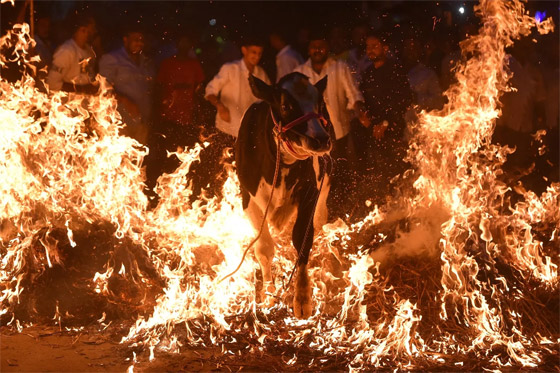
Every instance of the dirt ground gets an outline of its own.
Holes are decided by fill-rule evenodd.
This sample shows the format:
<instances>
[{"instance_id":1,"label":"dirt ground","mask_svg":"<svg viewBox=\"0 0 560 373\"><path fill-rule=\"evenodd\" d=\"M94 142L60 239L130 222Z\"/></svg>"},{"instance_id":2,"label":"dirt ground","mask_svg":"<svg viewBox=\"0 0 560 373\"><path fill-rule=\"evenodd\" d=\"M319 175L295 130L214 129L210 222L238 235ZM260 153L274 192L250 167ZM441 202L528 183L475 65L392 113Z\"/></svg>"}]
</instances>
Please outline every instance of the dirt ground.
<instances>
[{"instance_id":1,"label":"dirt ground","mask_svg":"<svg viewBox=\"0 0 560 373\"><path fill-rule=\"evenodd\" d=\"M26 328L20 333L9 327L0 326L0 348L1 372L126 372L133 363L133 349L125 344L118 343L128 331L127 327L112 326L104 330L99 326L93 326L77 331L60 330L57 326L34 325ZM281 354L255 353L249 355L241 353L223 353L220 347L210 348L182 347L180 353L156 352L156 358L150 363L148 351L137 354L133 372L172 372L183 371L192 372L223 371L227 372L248 371L258 372L269 371L299 371L306 370L304 366L289 366L284 363L285 356Z\"/></svg>"},{"instance_id":2,"label":"dirt ground","mask_svg":"<svg viewBox=\"0 0 560 373\"><path fill-rule=\"evenodd\" d=\"M1 372L125 372L132 365L133 355L132 349L119 342L126 330L121 334L116 334L112 331L99 331L98 327L76 331L59 330L57 326L32 326L19 333L7 327L0 328L1 360ZM134 366L135 372L188 371L201 371L220 370L220 363L213 357L220 353L218 349L204 349L196 350L190 349L178 354L164 354L158 353L156 359L149 363L147 354L141 354L136 357L138 361Z\"/></svg>"}]
</instances>

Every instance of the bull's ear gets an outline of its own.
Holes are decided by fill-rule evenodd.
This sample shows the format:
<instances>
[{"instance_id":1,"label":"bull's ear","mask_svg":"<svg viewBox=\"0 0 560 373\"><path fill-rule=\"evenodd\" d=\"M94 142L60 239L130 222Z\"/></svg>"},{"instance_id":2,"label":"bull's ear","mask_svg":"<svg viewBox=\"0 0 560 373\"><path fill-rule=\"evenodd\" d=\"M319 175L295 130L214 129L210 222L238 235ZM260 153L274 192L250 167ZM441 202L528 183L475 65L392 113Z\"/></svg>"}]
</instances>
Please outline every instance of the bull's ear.
<instances>
[{"instance_id":1,"label":"bull's ear","mask_svg":"<svg viewBox=\"0 0 560 373\"><path fill-rule=\"evenodd\" d=\"M326 76L323 78L314 85L317 90L318 91L320 96L322 96L326 88L327 84L327 80L328 76Z\"/></svg>"},{"instance_id":2,"label":"bull's ear","mask_svg":"<svg viewBox=\"0 0 560 373\"><path fill-rule=\"evenodd\" d=\"M256 77L249 73L249 84L251 88L253 95L258 98L266 102L271 103L273 100L273 91L274 91L273 87Z\"/></svg>"}]
</instances>

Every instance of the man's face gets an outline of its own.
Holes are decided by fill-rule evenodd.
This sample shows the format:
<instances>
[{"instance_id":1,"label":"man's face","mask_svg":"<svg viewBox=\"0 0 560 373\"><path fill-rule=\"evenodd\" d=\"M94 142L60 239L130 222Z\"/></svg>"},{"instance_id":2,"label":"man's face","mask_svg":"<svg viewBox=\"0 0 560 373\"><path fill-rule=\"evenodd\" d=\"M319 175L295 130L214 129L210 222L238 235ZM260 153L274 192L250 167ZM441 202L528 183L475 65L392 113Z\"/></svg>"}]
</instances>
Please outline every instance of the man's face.
<instances>
[{"instance_id":1,"label":"man's face","mask_svg":"<svg viewBox=\"0 0 560 373\"><path fill-rule=\"evenodd\" d=\"M74 33L73 38L81 43L91 43L96 35L97 31L95 20L91 17L88 24L78 27Z\"/></svg>"},{"instance_id":2,"label":"man's face","mask_svg":"<svg viewBox=\"0 0 560 373\"><path fill-rule=\"evenodd\" d=\"M37 35L43 39L48 39L50 32L51 23L50 18L44 17L38 19L35 26L36 32Z\"/></svg>"},{"instance_id":3,"label":"man's face","mask_svg":"<svg viewBox=\"0 0 560 373\"><path fill-rule=\"evenodd\" d=\"M376 37L371 37L371 36L366 39L366 54L370 60L375 61L373 62L385 60L386 54L388 47L382 43L383 42Z\"/></svg>"},{"instance_id":4,"label":"man's face","mask_svg":"<svg viewBox=\"0 0 560 373\"><path fill-rule=\"evenodd\" d=\"M357 46L363 47L367 36L368 30L366 26L356 26L352 31L352 42L354 46L359 47Z\"/></svg>"},{"instance_id":5,"label":"man's face","mask_svg":"<svg viewBox=\"0 0 560 373\"><path fill-rule=\"evenodd\" d=\"M421 53L421 48L419 42L413 39L410 38L405 40L403 43L403 55L406 60L411 61L418 61L420 57Z\"/></svg>"},{"instance_id":6,"label":"man's face","mask_svg":"<svg viewBox=\"0 0 560 373\"><path fill-rule=\"evenodd\" d=\"M309 42L309 47L308 49L310 58L313 63L323 63L327 60L328 56L328 43L324 40L313 40Z\"/></svg>"},{"instance_id":7,"label":"man's face","mask_svg":"<svg viewBox=\"0 0 560 373\"><path fill-rule=\"evenodd\" d=\"M184 54L188 54L192 48L193 44L191 40L188 36L184 35L179 38L179 39L177 43L177 48L179 53Z\"/></svg>"},{"instance_id":8,"label":"man's face","mask_svg":"<svg viewBox=\"0 0 560 373\"><path fill-rule=\"evenodd\" d=\"M97 29L95 20L92 18L91 18L89 23L87 27L86 26L87 40L88 42L92 42L94 38L97 34Z\"/></svg>"},{"instance_id":9,"label":"man's face","mask_svg":"<svg viewBox=\"0 0 560 373\"><path fill-rule=\"evenodd\" d=\"M259 63L263 53L263 47L259 46L244 46L240 49L242 49L243 58L247 65L254 66L255 66Z\"/></svg>"},{"instance_id":10,"label":"man's face","mask_svg":"<svg viewBox=\"0 0 560 373\"><path fill-rule=\"evenodd\" d=\"M132 32L126 35L128 36L123 37L123 43L126 50L131 54L136 54L141 53L144 47L145 42L144 41L144 37L143 33L139 32Z\"/></svg>"}]
</instances>

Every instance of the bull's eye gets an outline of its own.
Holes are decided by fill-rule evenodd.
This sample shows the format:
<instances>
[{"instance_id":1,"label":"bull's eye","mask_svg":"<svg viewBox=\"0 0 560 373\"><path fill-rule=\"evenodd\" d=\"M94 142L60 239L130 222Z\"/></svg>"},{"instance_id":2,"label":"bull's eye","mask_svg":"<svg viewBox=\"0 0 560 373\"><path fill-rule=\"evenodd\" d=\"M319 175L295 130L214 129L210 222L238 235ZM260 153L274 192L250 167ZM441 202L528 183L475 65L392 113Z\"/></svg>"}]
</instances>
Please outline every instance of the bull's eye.
<instances>
[{"instance_id":1,"label":"bull's eye","mask_svg":"<svg viewBox=\"0 0 560 373\"><path fill-rule=\"evenodd\" d=\"M281 106L281 110L284 112L289 112L291 109L291 105L288 103L283 103Z\"/></svg>"}]
</instances>

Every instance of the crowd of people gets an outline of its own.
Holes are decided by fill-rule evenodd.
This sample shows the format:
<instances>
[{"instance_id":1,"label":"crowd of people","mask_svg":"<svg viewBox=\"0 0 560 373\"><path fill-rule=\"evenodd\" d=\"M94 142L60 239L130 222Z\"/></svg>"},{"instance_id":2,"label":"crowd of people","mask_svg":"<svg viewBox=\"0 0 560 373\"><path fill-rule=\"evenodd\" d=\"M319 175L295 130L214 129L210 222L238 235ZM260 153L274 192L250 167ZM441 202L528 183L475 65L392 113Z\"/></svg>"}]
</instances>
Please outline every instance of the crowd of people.
<instances>
[{"instance_id":1,"label":"crowd of people","mask_svg":"<svg viewBox=\"0 0 560 373\"><path fill-rule=\"evenodd\" d=\"M337 170L332 184L331 211L336 216L352 214L347 208L367 199L379 203L392 192L390 180L404 171L407 166L403 160L407 149L407 128L418 110L441 109L446 101L444 91L453 81L453 67L461 58L458 41L478 29L475 21L461 25L456 39L438 37L437 33L427 32L413 24L400 25L398 32L378 29L362 19L347 29L335 24L330 27L301 28L292 36L281 27L265 33L248 33L240 37L235 48L223 48L221 57L216 52L198 53L201 41L195 30L178 28L168 44L147 48L150 32L140 21L123 25L120 43L115 49L104 51L99 36L96 19L91 14L70 14L71 38L55 46L50 37L49 17L37 17L35 30L36 52L41 58L41 67L46 67L46 81L50 90L97 94L96 74L103 76L112 86L125 127L122 132L148 146L151 151L146 161L148 193L157 202L153 189L160 174L171 171L179 164L166 154L205 140L212 144L207 151L210 163L193 171L202 179L198 188L205 188L217 179L224 150L232 149L245 110L258 99L252 94L247 77L252 74L270 85L291 72L302 72L313 84L328 75L328 82L324 97L336 137L332 153ZM503 128L498 135L503 141L518 145L518 137L544 127L558 131L558 44L539 48L530 42L510 51L510 69L514 72L513 85L519 89L504 96L504 113L498 124ZM263 54L275 56L272 63L262 63ZM220 67L215 61L225 61Z\"/></svg>"}]
</instances>

